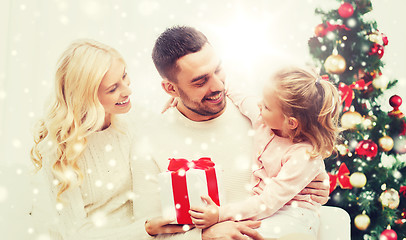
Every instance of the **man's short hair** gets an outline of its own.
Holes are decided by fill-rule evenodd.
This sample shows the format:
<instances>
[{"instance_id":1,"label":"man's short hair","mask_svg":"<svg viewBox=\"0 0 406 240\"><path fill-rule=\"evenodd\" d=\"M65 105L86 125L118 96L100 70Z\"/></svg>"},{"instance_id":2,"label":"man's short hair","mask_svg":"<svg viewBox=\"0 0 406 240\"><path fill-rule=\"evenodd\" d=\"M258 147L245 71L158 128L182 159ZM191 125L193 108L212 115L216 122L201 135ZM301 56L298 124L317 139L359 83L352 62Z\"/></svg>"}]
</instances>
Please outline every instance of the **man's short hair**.
<instances>
[{"instance_id":1,"label":"man's short hair","mask_svg":"<svg viewBox=\"0 0 406 240\"><path fill-rule=\"evenodd\" d=\"M208 41L205 35L199 31L194 28L186 26L175 26L165 30L158 38L155 43L152 53L152 58L156 68L161 76L162 77L168 79L169 81L176 82L177 80L176 76L179 70L178 66L176 65L176 61L180 58L188 54L197 52L201 50L202 48Z\"/></svg>"}]
</instances>

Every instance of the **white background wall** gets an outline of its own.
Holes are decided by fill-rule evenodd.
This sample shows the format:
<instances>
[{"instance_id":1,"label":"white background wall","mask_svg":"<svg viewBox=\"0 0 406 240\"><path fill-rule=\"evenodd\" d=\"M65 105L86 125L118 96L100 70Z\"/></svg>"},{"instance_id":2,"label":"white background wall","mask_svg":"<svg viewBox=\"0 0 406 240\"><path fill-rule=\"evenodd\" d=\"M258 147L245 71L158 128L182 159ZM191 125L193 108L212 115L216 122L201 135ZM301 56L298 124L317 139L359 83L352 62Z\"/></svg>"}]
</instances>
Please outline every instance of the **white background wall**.
<instances>
[{"instance_id":1,"label":"white background wall","mask_svg":"<svg viewBox=\"0 0 406 240\"><path fill-rule=\"evenodd\" d=\"M248 88L255 91L259 89L263 80L268 77L271 70L281 62L291 61L302 62L309 60L307 41L312 35L314 27L321 22L320 17L314 15L314 9L319 6L325 9L338 8L339 2L332 0L281 1L271 0L231 0L225 1L207 0L59 0L1 0L0 7L0 183L0 239L41 239L35 237L35 230L27 217L34 190L28 182L32 169L29 156L29 150L32 144L31 129L34 122L41 116L46 98L52 90L56 61L62 52L72 40L83 37L92 38L108 44L119 50L127 61L129 74L132 80L133 94L132 101L148 106L155 111L159 110L166 98L159 84L160 79L154 68L150 55L154 40L165 28L176 24L193 26L205 33L221 55L230 80L244 81ZM405 0L373 0L374 11L367 16L376 20L380 30L388 36L389 42L382 60L387 63L383 73L400 81L396 88L387 92L381 103L384 109L389 110L388 98L396 93L406 100L406 50L405 43L406 33ZM406 113L405 103L401 108Z\"/></svg>"}]
</instances>

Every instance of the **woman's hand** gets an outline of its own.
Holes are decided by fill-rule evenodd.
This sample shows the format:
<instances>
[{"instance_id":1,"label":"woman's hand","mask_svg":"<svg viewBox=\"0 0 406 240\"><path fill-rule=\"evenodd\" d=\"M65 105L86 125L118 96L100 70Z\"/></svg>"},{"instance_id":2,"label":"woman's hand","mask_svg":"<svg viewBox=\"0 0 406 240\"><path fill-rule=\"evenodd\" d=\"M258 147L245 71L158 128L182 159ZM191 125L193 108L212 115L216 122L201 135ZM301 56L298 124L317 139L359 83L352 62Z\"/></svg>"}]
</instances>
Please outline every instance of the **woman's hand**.
<instances>
[{"instance_id":1,"label":"woman's hand","mask_svg":"<svg viewBox=\"0 0 406 240\"><path fill-rule=\"evenodd\" d=\"M160 234L171 233L182 233L194 228L194 225L186 225L172 224L168 224L174 221L173 219L165 219L161 217L156 217L145 222L145 229L148 234L152 236Z\"/></svg>"}]
</instances>

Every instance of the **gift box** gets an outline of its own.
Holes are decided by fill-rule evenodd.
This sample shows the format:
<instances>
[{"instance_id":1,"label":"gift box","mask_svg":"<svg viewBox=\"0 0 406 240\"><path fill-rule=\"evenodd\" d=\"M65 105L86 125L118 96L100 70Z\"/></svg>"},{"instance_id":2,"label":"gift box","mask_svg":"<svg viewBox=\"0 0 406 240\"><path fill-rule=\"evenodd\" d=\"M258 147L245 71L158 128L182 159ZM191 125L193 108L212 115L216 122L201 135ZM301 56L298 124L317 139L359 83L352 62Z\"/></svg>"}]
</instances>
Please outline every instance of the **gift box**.
<instances>
[{"instance_id":1,"label":"gift box","mask_svg":"<svg viewBox=\"0 0 406 240\"><path fill-rule=\"evenodd\" d=\"M201 199L202 194L210 196L215 203L220 206L222 195L221 175L219 169L214 167L215 165L210 158L205 157L195 161L189 161L185 159L169 159L168 171L159 174L158 178L160 183L161 203L162 214L163 218L176 219L174 224L192 224L189 212L191 206L204 206L205 204Z\"/></svg>"}]
</instances>

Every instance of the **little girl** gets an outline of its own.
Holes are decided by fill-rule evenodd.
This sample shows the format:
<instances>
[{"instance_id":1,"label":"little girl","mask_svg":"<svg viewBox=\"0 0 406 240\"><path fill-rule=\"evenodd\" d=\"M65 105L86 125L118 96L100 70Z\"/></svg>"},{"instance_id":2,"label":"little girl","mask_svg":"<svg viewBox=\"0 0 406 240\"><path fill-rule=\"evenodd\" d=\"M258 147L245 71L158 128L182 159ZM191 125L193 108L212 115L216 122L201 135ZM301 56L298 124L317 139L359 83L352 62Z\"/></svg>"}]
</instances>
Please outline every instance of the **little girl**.
<instances>
[{"instance_id":1,"label":"little girl","mask_svg":"<svg viewBox=\"0 0 406 240\"><path fill-rule=\"evenodd\" d=\"M319 217L317 211L320 205L311 199L309 195L297 195L325 168L323 159L331 155L338 132L339 95L335 86L328 81L322 80L318 75L297 67L292 67L279 70L265 86L263 92L263 99L258 108L252 98L245 97L238 93L228 91L228 96L240 110L245 115L251 120L255 133L255 145L258 149L252 176L253 183L252 196L244 201L217 207L209 197L203 196L203 200L208 203L206 207L192 207L190 211L194 224L199 228L206 228L218 222L226 221L251 220L263 220L259 231L262 236L269 238L277 238L290 234L301 234L301 236L310 236L310 239L316 239L319 225Z\"/></svg>"}]
</instances>

